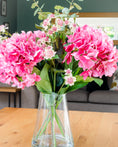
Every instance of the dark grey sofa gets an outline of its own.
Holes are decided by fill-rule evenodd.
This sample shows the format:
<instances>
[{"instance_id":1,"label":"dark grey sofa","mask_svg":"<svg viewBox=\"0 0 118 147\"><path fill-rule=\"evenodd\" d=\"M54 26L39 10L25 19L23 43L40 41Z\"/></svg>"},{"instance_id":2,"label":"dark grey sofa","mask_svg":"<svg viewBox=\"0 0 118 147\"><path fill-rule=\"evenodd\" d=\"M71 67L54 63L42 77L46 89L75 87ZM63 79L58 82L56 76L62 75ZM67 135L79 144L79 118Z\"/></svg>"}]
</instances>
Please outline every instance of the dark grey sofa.
<instances>
[{"instance_id":1,"label":"dark grey sofa","mask_svg":"<svg viewBox=\"0 0 118 147\"><path fill-rule=\"evenodd\" d=\"M87 91L87 87L84 87L84 88L68 93L67 96L68 106L69 110L89 111L109 112L118 112L118 91L102 90L95 90L91 92ZM36 88L37 87L33 86L29 88L25 88L25 89L21 91L22 105L23 108L37 108L38 105L39 93ZM3 107L8 107L8 93L0 93L0 109L5 108ZM107 81L107 86L110 86L107 88L110 88L112 80L112 78L108 78ZM13 96L11 99L11 106L13 106ZM0 86L9 86L4 84L0 83ZM18 106L18 98L17 100L17 108Z\"/></svg>"},{"instance_id":2,"label":"dark grey sofa","mask_svg":"<svg viewBox=\"0 0 118 147\"><path fill-rule=\"evenodd\" d=\"M97 90L90 93L88 91L84 90L77 90L73 92L72 92L68 94L67 93L68 106L69 110L73 110L86 111L90 111L107 112L118 112L118 91L102 90Z\"/></svg>"},{"instance_id":3,"label":"dark grey sofa","mask_svg":"<svg viewBox=\"0 0 118 147\"><path fill-rule=\"evenodd\" d=\"M96 84L94 82L90 83L85 87L79 90L77 90L73 92L67 94L68 106L69 109L71 110L88 111L108 112L118 112L118 91L112 91L110 90L113 79L113 75L112 77L103 77L103 81L104 81L102 86L100 87Z\"/></svg>"}]
</instances>

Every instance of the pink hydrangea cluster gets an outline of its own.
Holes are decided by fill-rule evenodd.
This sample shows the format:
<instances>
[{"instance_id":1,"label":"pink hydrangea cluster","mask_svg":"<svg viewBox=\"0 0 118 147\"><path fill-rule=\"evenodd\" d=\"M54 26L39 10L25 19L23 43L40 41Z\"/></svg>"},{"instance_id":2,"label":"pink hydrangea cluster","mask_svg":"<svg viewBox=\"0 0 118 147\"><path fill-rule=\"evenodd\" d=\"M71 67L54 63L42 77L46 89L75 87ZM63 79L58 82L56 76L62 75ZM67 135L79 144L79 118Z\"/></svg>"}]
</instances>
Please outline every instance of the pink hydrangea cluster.
<instances>
[{"instance_id":1,"label":"pink hydrangea cluster","mask_svg":"<svg viewBox=\"0 0 118 147\"><path fill-rule=\"evenodd\" d=\"M28 87L34 85L35 83L35 81L40 81L40 76L35 73L33 73L33 67L39 62L43 59L43 55L44 53L42 48L37 45L37 32L34 33L30 31L26 33L24 32L23 32L20 34L16 33L12 35L12 37L5 40L0 44L0 82L1 82L13 85L11 86L16 86L20 88L24 89L24 87Z\"/></svg>"},{"instance_id":2,"label":"pink hydrangea cluster","mask_svg":"<svg viewBox=\"0 0 118 147\"><path fill-rule=\"evenodd\" d=\"M82 27L78 27L73 35L68 36L68 40L69 46L68 44L65 48L65 50L67 53L65 57L64 62L67 60L68 65L72 60L72 58L73 56L75 60L78 61L78 66L82 68L83 70L82 74L80 75L84 77L85 80L88 76L93 77L100 77L100 79L103 75L108 76L112 76L112 75L115 71L117 69L118 53L117 49L113 45L113 41L100 29L95 29L87 25L86 25Z\"/></svg>"}]
</instances>

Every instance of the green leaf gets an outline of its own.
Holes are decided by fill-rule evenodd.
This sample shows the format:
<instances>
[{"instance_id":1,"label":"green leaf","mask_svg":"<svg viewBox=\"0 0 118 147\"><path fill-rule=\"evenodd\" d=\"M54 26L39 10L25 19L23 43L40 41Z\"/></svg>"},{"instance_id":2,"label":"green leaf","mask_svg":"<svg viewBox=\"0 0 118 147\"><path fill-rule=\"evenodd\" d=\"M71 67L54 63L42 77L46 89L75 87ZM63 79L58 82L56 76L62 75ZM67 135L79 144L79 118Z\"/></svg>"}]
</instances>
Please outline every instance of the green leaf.
<instances>
[{"instance_id":1,"label":"green leaf","mask_svg":"<svg viewBox=\"0 0 118 147\"><path fill-rule=\"evenodd\" d=\"M56 10L54 10L54 14L58 16L60 13Z\"/></svg>"},{"instance_id":2,"label":"green leaf","mask_svg":"<svg viewBox=\"0 0 118 147\"><path fill-rule=\"evenodd\" d=\"M49 78L48 71L50 67L49 64L46 63L41 71L40 78L41 76L41 79L45 80L50 81Z\"/></svg>"},{"instance_id":3,"label":"green leaf","mask_svg":"<svg viewBox=\"0 0 118 147\"><path fill-rule=\"evenodd\" d=\"M65 8L59 5L57 5L53 8L57 10L63 10Z\"/></svg>"},{"instance_id":4,"label":"green leaf","mask_svg":"<svg viewBox=\"0 0 118 147\"><path fill-rule=\"evenodd\" d=\"M73 3L73 5L77 8L75 9L82 10L82 9L77 3Z\"/></svg>"},{"instance_id":5,"label":"green leaf","mask_svg":"<svg viewBox=\"0 0 118 147\"><path fill-rule=\"evenodd\" d=\"M69 85L65 86L67 87L61 88L61 89L59 93L59 94L63 94L66 93L67 89L68 91Z\"/></svg>"},{"instance_id":6,"label":"green leaf","mask_svg":"<svg viewBox=\"0 0 118 147\"><path fill-rule=\"evenodd\" d=\"M85 78L87 79L85 81L82 76L78 75L76 75L76 81L78 82L82 82L86 83L87 82L88 83L94 81L100 86L103 84L103 80L99 78L89 77Z\"/></svg>"},{"instance_id":7,"label":"green leaf","mask_svg":"<svg viewBox=\"0 0 118 147\"><path fill-rule=\"evenodd\" d=\"M38 20L39 18L39 20L43 20L46 19L48 14L50 14L50 12L39 12Z\"/></svg>"},{"instance_id":8,"label":"green leaf","mask_svg":"<svg viewBox=\"0 0 118 147\"><path fill-rule=\"evenodd\" d=\"M72 4L69 0L65 0L71 5Z\"/></svg>"},{"instance_id":9,"label":"green leaf","mask_svg":"<svg viewBox=\"0 0 118 147\"><path fill-rule=\"evenodd\" d=\"M81 72L82 74L83 69L79 67L78 68L78 63L76 62L74 62L73 67L74 70L75 68L75 72L73 69L74 73L74 76L79 75Z\"/></svg>"},{"instance_id":10,"label":"green leaf","mask_svg":"<svg viewBox=\"0 0 118 147\"><path fill-rule=\"evenodd\" d=\"M36 16L36 15L40 10L40 8L37 8L34 12L34 16Z\"/></svg>"},{"instance_id":11,"label":"green leaf","mask_svg":"<svg viewBox=\"0 0 118 147\"><path fill-rule=\"evenodd\" d=\"M75 84L74 85L69 87L66 92L69 92L74 91L87 85L89 83L87 82L82 83L84 82L75 82Z\"/></svg>"},{"instance_id":12,"label":"green leaf","mask_svg":"<svg viewBox=\"0 0 118 147\"><path fill-rule=\"evenodd\" d=\"M44 4L46 3L42 4L43 5L39 8L42 9L44 9L42 8L46 5Z\"/></svg>"},{"instance_id":13,"label":"green leaf","mask_svg":"<svg viewBox=\"0 0 118 147\"><path fill-rule=\"evenodd\" d=\"M71 5L69 9L70 11L75 7Z\"/></svg>"},{"instance_id":14,"label":"green leaf","mask_svg":"<svg viewBox=\"0 0 118 147\"><path fill-rule=\"evenodd\" d=\"M39 91L43 93L50 94L52 91L52 89L49 81L48 81L41 79L41 81L37 82L36 81L36 86Z\"/></svg>"},{"instance_id":15,"label":"green leaf","mask_svg":"<svg viewBox=\"0 0 118 147\"><path fill-rule=\"evenodd\" d=\"M76 76L76 81L79 82L92 82L93 80L93 78L91 77L87 77L85 81L83 78L83 76L77 75Z\"/></svg>"},{"instance_id":16,"label":"green leaf","mask_svg":"<svg viewBox=\"0 0 118 147\"><path fill-rule=\"evenodd\" d=\"M48 73L50 66L46 63L41 71L40 75L41 79L39 82L36 82L37 89L43 93L52 93L52 89L49 77Z\"/></svg>"},{"instance_id":17,"label":"green leaf","mask_svg":"<svg viewBox=\"0 0 118 147\"><path fill-rule=\"evenodd\" d=\"M22 77L17 76L18 81L21 82L23 81Z\"/></svg>"},{"instance_id":18,"label":"green leaf","mask_svg":"<svg viewBox=\"0 0 118 147\"><path fill-rule=\"evenodd\" d=\"M40 30L43 29L40 25L36 24L35 23L35 28L40 29Z\"/></svg>"},{"instance_id":19,"label":"green leaf","mask_svg":"<svg viewBox=\"0 0 118 147\"><path fill-rule=\"evenodd\" d=\"M32 73L36 73L36 75L40 75L40 71L37 67L33 67L33 69Z\"/></svg>"},{"instance_id":20,"label":"green leaf","mask_svg":"<svg viewBox=\"0 0 118 147\"><path fill-rule=\"evenodd\" d=\"M33 9L38 5L38 1L33 3L32 2L31 8Z\"/></svg>"},{"instance_id":21,"label":"green leaf","mask_svg":"<svg viewBox=\"0 0 118 147\"><path fill-rule=\"evenodd\" d=\"M53 57L51 58L53 59L59 59L59 56L57 54Z\"/></svg>"},{"instance_id":22,"label":"green leaf","mask_svg":"<svg viewBox=\"0 0 118 147\"><path fill-rule=\"evenodd\" d=\"M40 20L44 20L46 18L41 14L43 13L39 13L38 18Z\"/></svg>"},{"instance_id":23,"label":"green leaf","mask_svg":"<svg viewBox=\"0 0 118 147\"><path fill-rule=\"evenodd\" d=\"M92 78L100 87L103 83L103 80L99 78Z\"/></svg>"}]
</instances>

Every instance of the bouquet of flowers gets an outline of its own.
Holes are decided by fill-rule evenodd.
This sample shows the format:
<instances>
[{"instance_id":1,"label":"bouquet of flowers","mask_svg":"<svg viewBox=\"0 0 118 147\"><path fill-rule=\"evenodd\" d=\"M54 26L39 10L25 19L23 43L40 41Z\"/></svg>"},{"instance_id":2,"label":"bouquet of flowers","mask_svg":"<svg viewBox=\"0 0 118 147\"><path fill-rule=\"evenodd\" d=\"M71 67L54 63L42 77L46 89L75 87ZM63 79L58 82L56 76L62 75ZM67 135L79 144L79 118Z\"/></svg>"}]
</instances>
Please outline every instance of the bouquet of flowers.
<instances>
[{"instance_id":1,"label":"bouquet of flowers","mask_svg":"<svg viewBox=\"0 0 118 147\"><path fill-rule=\"evenodd\" d=\"M95 29L87 25L80 27L76 21L76 17L79 17L75 14L70 14L70 11L75 7L80 10L82 8L72 0L72 2L68 1L71 7L65 8L59 5L55 6L55 10L54 13L48 12L43 12L42 9L44 6L43 4L40 8L37 1L34 1L31 7L35 9L34 15L38 14L39 19L42 20L41 24L36 26L39 30L32 32L31 31L27 32L22 31L21 34L15 33L7 39L2 37L2 42L0 42L0 82L6 83L23 89L30 86L35 85L40 92L46 94L50 94L55 93L59 95L67 93L75 90L85 86L90 82L94 81L101 86L102 80L100 79L103 75L108 76L112 76L117 68L118 54L116 47L114 47L113 42L101 29ZM56 110L61 99L55 98L55 99L47 101L47 104L54 104ZM55 118L61 131L62 129L59 119L54 111L52 107L51 112ZM43 133L46 128L46 123L42 131ZM0 31L2 30L2 26L0 26Z\"/></svg>"},{"instance_id":2,"label":"bouquet of flowers","mask_svg":"<svg viewBox=\"0 0 118 147\"><path fill-rule=\"evenodd\" d=\"M81 27L74 23L70 20L69 11L67 14L67 8L61 8L61 6L56 6L55 10L62 10L62 14L59 15L56 11L56 14L48 14L46 19L42 22L40 28L42 28L42 31L40 30L32 32L31 31L27 32L22 31L22 34L14 33L11 37L7 39L2 36L2 41L0 44L0 81L24 89L24 87L28 87L34 85L36 85L39 91L43 93L50 93L54 92L60 94L66 93L77 89L82 87L86 85L93 80L100 85L102 84L102 80L97 77L102 78L103 75L107 76L111 76L117 68L117 64L118 56L117 52L116 47L113 46L113 41L100 29L95 29L91 27L86 25ZM0 30L1 31L3 26L1 25ZM4 33L4 28L2 33Z\"/></svg>"}]
</instances>

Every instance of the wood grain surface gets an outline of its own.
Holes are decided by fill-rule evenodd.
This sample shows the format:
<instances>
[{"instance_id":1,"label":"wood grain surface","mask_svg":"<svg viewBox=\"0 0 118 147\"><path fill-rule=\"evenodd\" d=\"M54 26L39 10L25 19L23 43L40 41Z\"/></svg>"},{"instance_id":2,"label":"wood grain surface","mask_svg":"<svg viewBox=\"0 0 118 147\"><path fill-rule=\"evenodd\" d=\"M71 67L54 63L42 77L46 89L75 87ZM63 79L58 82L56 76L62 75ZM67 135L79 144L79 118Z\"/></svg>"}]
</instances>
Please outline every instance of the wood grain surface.
<instances>
[{"instance_id":1,"label":"wood grain surface","mask_svg":"<svg viewBox=\"0 0 118 147\"><path fill-rule=\"evenodd\" d=\"M0 92L12 92L14 93L20 91L22 90L20 88L10 87L0 87Z\"/></svg>"},{"instance_id":2,"label":"wood grain surface","mask_svg":"<svg viewBox=\"0 0 118 147\"><path fill-rule=\"evenodd\" d=\"M116 113L109 113L89 112L71 111L69 112L71 128L74 140L74 147L118 147L118 114ZM5 108L1 110L0 111L0 147L31 147L31 142L34 128L36 120L37 110L37 109L14 108L13 108Z\"/></svg>"}]
</instances>

